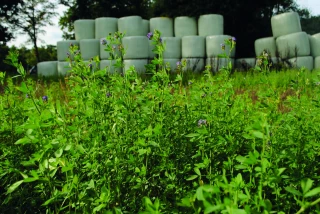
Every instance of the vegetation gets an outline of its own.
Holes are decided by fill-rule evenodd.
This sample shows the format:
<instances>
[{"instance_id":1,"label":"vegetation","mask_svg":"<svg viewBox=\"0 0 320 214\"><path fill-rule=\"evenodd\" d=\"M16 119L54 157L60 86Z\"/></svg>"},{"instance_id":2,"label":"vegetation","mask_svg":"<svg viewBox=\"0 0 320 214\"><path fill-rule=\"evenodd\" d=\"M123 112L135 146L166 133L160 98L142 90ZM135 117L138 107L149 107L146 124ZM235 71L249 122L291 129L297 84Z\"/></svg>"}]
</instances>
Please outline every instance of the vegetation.
<instances>
[{"instance_id":1,"label":"vegetation","mask_svg":"<svg viewBox=\"0 0 320 214\"><path fill-rule=\"evenodd\" d=\"M93 63L99 63L98 59L85 64L75 46L71 47L70 54L74 54L74 60L69 62L73 68L70 76L58 82L36 81L27 78L24 68L18 61L16 52L11 52L7 59L21 73L19 79L6 78L2 72L0 78L1 89L0 104L0 179L2 186L0 190L0 211L6 213L198 213L318 213L320 188L319 177L319 132L320 74L303 70L274 72L269 70L267 59L261 56L261 68L251 72L230 74L228 67L215 74L208 72L209 67L203 75L196 78L181 71L184 62L180 63L175 75L171 76L161 57L165 47L158 31L148 35L156 45L155 51L157 55L148 67L151 76L143 79L136 74L133 67L124 73L113 75L105 75L106 70L93 70ZM123 35L118 33L107 38L106 50L111 51L110 59L116 60L115 66L122 66L123 48L119 47ZM117 56L114 46L120 49L121 55ZM235 41L231 40L226 44L235 45Z\"/></svg>"}]
</instances>

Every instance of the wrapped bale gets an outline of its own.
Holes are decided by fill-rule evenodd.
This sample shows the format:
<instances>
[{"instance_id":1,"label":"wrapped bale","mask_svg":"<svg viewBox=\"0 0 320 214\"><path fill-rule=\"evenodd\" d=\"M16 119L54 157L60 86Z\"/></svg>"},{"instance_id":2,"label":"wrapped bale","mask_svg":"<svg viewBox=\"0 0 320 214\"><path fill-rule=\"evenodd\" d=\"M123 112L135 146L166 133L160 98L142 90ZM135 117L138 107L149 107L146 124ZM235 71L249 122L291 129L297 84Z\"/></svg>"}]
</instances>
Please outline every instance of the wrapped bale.
<instances>
[{"instance_id":1,"label":"wrapped bale","mask_svg":"<svg viewBox=\"0 0 320 214\"><path fill-rule=\"evenodd\" d=\"M110 34L114 34L118 29L118 20L117 18L107 17L103 17L99 18L96 18L95 21L95 39L98 39L105 38Z\"/></svg>"},{"instance_id":2,"label":"wrapped bale","mask_svg":"<svg viewBox=\"0 0 320 214\"><path fill-rule=\"evenodd\" d=\"M276 39L276 44L278 51L279 55L282 59L289 58L304 56L306 56L310 55L310 44L308 35L304 32L297 32L299 33L288 34L290 35L281 36Z\"/></svg>"},{"instance_id":3,"label":"wrapped bale","mask_svg":"<svg viewBox=\"0 0 320 214\"><path fill-rule=\"evenodd\" d=\"M122 40L122 44L125 50L124 60L125 59L144 59L149 57L149 41L147 37L145 36L132 36L128 37L124 37Z\"/></svg>"},{"instance_id":4,"label":"wrapped bale","mask_svg":"<svg viewBox=\"0 0 320 214\"><path fill-rule=\"evenodd\" d=\"M118 31L125 33L125 37L134 36L146 36L145 31L145 24L143 24L143 21L141 17L139 16L126 16L128 17L123 17L118 19Z\"/></svg>"},{"instance_id":5,"label":"wrapped bale","mask_svg":"<svg viewBox=\"0 0 320 214\"><path fill-rule=\"evenodd\" d=\"M176 17L174 20L174 31L175 37L192 36L197 35L197 24L196 19L192 17L182 16L180 17Z\"/></svg>"},{"instance_id":6,"label":"wrapped bale","mask_svg":"<svg viewBox=\"0 0 320 214\"><path fill-rule=\"evenodd\" d=\"M84 39L80 41L80 49L83 60L88 60L92 58L100 55L100 40L98 39Z\"/></svg>"},{"instance_id":7,"label":"wrapped bale","mask_svg":"<svg viewBox=\"0 0 320 214\"><path fill-rule=\"evenodd\" d=\"M57 67L58 66L57 70L58 76L66 76L70 74L68 73L72 70L71 69L69 62L66 62L58 61Z\"/></svg>"},{"instance_id":8,"label":"wrapped bale","mask_svg":"<svg viewBox=\"0 0 320 214\"><path fill-rule=\"evenodd\" d=\"M37 72L38 76L50 77L51 76L57 76L58 74L58 62L56 61L44 61L46 62L41 62L37 64Z\"/></svg>"},{"instance_id":9,"label":"wrapped bale","mask_svg":"<svg viewBox=\"0 0 320 214\"><path fill-rule=\"evenodd\" d=\"M225 50L224 51L221 47L221 44L224 44L226 39L232 39L232 37L228 35L215 35L213 36L207 36L206 39L206 55L208 58L217 57L219 56L217 55L225 54L223 53L229 54L230 50L230 46L225 46ZM230 54L231 59L232 58L235 57L235 51L236 51L234 47Z\"/></svg>"},{"instance_id":10,"label":"wrapped bale","mask_svg":"<svg viewBox=\"0 0 320 214\"><path fill-rule=\"evenodd\" d=\"M294 12L286 12L288 13L284 13L277 15L276 15L271 18L271 22L273 37L277 38L278 37L294 33L301 32L301 28L300 19L298 13Z\"/></svg>"},{"instance_id":11,"label":"wrapped bale","mask_svg":"<svg viewBox=\"0 0 320 214\"><path fill-rule=\"evenodd\" d=\"M123 61L124 65L124 72L125 72L132 66L134 66L137 73L141 74L146 72L145 64L146 66L148 62L148 59L126 59Z\"/></svg>"},{"instance_id":12,"label":"wrapped bale","mask_svg":"<svg viewBox=\"0 0 320 214\"><path fill-rule=\"evenodd\" d=\"M163 58L166 59L180 59L181 57L181 38L179 37L164 37L163 36L162 41L166 46L166 48L164 52L163 53Z\"/></svg>"},{"instance_id":13,"label":"wrapped bale","mask_svg":"<svg viewBox=\"0 0 320 214\"><path fill-rule=\"evenodd\" d=\"M286 61L287 66L290 68L297 68L299 69L304 67L305 68L311 71L314 67L314 58L311 56L306 56L302 57L298 57L292 58Z\"/></svg>"},{"instance_id":14,"label":"wrapped bale","mask_svg":"<svg viewBox=\"0 0 320 214\"><path fill-rule=\"evenodd\" d=\"M120 74L122 70L122 68L118 67L114 67L115 62L116 64L115 60L101 60L100 63L100 70L106 69L106 73L107 72L111 74L119 73Z\"/></svg>"},{"instance_id":15,"label":"wrapped bale","mask_svg":"<svg viewBox=\"0 0 320 214\"><path fill-rule=\"evenodd\" d=\"M315 34L311 36L309 36L310 41L311 55L314 57L316 57L320 56L320 33L316 34Z\"/></svg>"},{"instance_id":16,"label":"wrapped bale","mask_svg":"<svg viewBox=\"0 0 320 214\"><path fill-rule=\"evenodd\" d=\"M205 62L204 58L182 58L181 61L187 60L186 61L186 66L181 70L185 72L189 71L196 72L198 72L196 73L204 71L205 66Z\"/></svg>"},{"instance_id":17,"label":"wrapped bale","mask_svg":"<svg viewBox=\"0 0 320 214\"><path fill-rule=\"evenodd\" d=\"M186 36L182 37L182 57L185 58L204 58L205 56L205 37L199 36Z\"/></svg>"},{"instance_id":18,"label":"wrapped bale","mask_svg":"<svg viewBox=\"0 0 320 214\"><path fill-rule=\"evenodd\" d=\"M211 72L217 72L221 70L223 68L227 68L230 61L233 69L235 61L234 58L227 59L227 58L212 57L210 58L206 58L206 65L210 65L211 67Z\"/></svg>"},{"instance_id":19,"label":"wrapped bale","mask_svg":"<svg viewBox=\"0 0 320 214\"><path fill-rule=\"evenodd\" d=\"M143 19L142 21L142 25L143 35L147 36L146 35L150 32L150 27L149 20L147 20Z\"/></svg>"},{"instance_id":20,"label":"wrapped bale","mask_svg":"<svg viewBox=\"0 0 320 214\"><path fill-rule=\"evenodd\" d=\"M180 58L175 58L177 59L163 59L165 65L167 66L167 63L169 68L170 68L170 72L176 72L176 71L178 67L177 63L180 62Z\"/></svg>"},{"instance_id":21,"label":"wrapped bale","mask_svg":"<svg viewBox=\"0 0 320 214\"><path fill-rule=\"evenodd\" d=\"M276 42L274 38L275 37L268 37L264 38L258 39L255 41L255 52L256 56L260 56L263 52L264 51L265 51L270 55L274 57L276 56L276 52L277 50L276 46Z\"/></svg>"},{"instance_id":22,"label":"wrapped bale","mask_svg":"<svg viewBox=\"0 0 320 214\"><path fill-rule=\"evenodd\" d=\"M73 61L73 54L71 54L69 53L70 45L74 45L79 46L79 42L75 40L67 40L65 41L61 41L57 42L57 57L58 61L66 61L67 57L68 59L68 55L70 56Z\"/></svg>"},{"instance_id":23,"label":"wrapped bale","mask_svg":"<svg viewBox=\"0 0 320 214\"><path fill-rule=\"evenodd\" d=\"M76 20L74 23L75 38L78 42L79 41L83 39L94 39L95 37L95 20L89 19L82 19L80 20Z\"/></svg>"},{"instance_id":24,"label":"wrapped bale","mask_svg":"<svg viewBox=\"0 0 320 214\"><path fill-rule=\"evenodd\" d=\"M216 14L209 14L207 15L202 15L199 17L198 24L198 31L199 36L203 36L218 35L223 35L224 31L224 19L222 15Z\"/></svg>"},{"instance_id":25,"label":"wrapped bale","mask_svg":"<svg viewBox=\"0 0 320 214\"><path fill-rule=\"evenodd\" d=\"M151 18L150 21L150 31L153 32L154 32L155 29L161 32L161 36L164 37L173 37L173 21L171 18L163 17L158 17L154 18Z\"/></svg>"},{"instance_id":26,"label":"wrapped bale","mask_svg":"<svg viewBox=\"0 0 320 214\"><path fill-rule=\"evenodd\" d=\"M314 69L320 70L320 56L318 56L314 58Z\"/></svg>"},{"instance_id":27,"label":"wrapped bale","mask_svg":"<svg viewBox=\"0 0 320 214\"><path fill-rule=\"evenodd\" d=\"M239 70L246 70L244 71L251 69L255 67L256 63L256 58L240 58L235 61L235 68Z\"/></svg>"}]
</instances>

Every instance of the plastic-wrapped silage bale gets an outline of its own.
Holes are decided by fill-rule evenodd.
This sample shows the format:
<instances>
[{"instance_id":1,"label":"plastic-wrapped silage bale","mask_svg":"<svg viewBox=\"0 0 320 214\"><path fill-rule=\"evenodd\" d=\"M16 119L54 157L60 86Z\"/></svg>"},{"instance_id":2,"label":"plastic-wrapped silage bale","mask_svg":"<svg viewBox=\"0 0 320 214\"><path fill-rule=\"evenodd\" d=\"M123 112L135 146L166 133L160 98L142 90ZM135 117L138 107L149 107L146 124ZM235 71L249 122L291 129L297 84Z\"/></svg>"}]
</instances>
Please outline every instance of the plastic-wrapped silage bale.
<instances>
[{"instance_id":1,"label":"plastic-wrapped silage bale","mask_svg":"<svg viewBox=\"0 0 320 214\"><path fill-rule=\"evenodd\" d=\"M200 72L204 71L205 66L205 62L204 58L183 58L181 59L182 63L185 59L186 62L186 65L182 70L185 72L189 71L194 72Z\"/></svg>"},{"instance_id":2,"label":"plastic-wrapped silage bale","mask_svg":"<svg viewBox=\"0 0 320 214\"><path fill-rule=\"evenodd\" d=\"M306 56L310 55L310 44L308 35L304 32L299 32L297 33L290 34L283 36L281 36L276 39L276 43L279 55L282 58L290 58L302 56Z\"/></svg>"},{"instance_id":3,"label":"plastic-wrapped silage bale","mask_svg":"<svg viewBox=\"0 0 320 214\"><path fill-rule=\"evenodd\" d=\"M185 58L204 58L205 56L205 37L199 36L185 36L183 38L182 36L182 41L181 45L182 47L182 57Z\"/></svg>"},{"instance_id":4,"label":"plastic-wrapped silage bale","mask_svg":"<svg viewBox=\"0 0 320 214\"><path fill-rule=\"evenodd\" d=\"M255 44L255 52L256 56L260 56L263 52L264 51L265 51L273 57L277 56L276 55L277 48L276 47L276 42L274 38L275 37L267 37L265 38L261 38L256 40L254 46Z\"/></svg>"},{"instance_id":5,"label":"plastic-wrapped silage bale","mask_svg":"<svg viewBox=\"0 0 320 214\"><path fill-rule=\"evenodd\" d=\"M226 39L232 39L232 37L228 35L216 35L212 36L207 36L206 39L206 56L209 58L213 57L217 57L217 56L225 53L228 55L230 51L230 46L225 45L225 50L222 50L221 45L222 44L224 44ZM234 47L230 54L230 56L232 59L235 55L235 50L236 48Z\"/></svg>"},{"instance_id":6,"label":"plastic-wrapped silage bale","mask_svg":"<svg viewBox=\"0 0 320 214\"><path fill-rule=\"evenodd\" d=\"M147 35L150 31L150 24L149 20L147 20L143 19L142 22L142 27L143 35L147 36Z\"/></svg>"},{"instance_id":7,"label":"plastic-wrapped silage bale","mask_svg":"<svg viewBox=\"0 0 320 214\"><path fill-rule=\"evenodd\" d=\"M58 65L57 70L58 76L65 76L69 75L69 73L71 70L70 63L68 62L58 61L57 67Z\"/></svg>"},{"instance_id":8,"label":"plastic-wrapped silage bale","mask_svg":"<svg viewBox=\"0 0 320 214\"><path fill-rule=\"evenodd\" d=\"M100 63L100 70L107 69L105 70L111 74L117 73L121 73L122 69L121 67L114 67L115 62L116 64L115 60L101 60Z\"/></svg>"},{"instance_id":9,"label":"plastic-wrapped silage bale","mask_svg":"<svg viewBox=\"0 0 320 214\"><path fill-rule=\"evenodd\" d=\"M76 20L74 23L75 38L78 42L79 41L83 39L94 39L95 37L95 20L89 19L82 19L80 20Z\"/></svg>"},{"instance_id":10,"label":"plastic-wrapped silage bale","mask_svg":"<svg viewBox=\"0 0 320 214\"><path fill-rule=\"evenodd\" d=\"M95 38L98 39L105 38L110 34L114 35L113 34L118 30L118 20L117 18L107 17L102 17L100 18L96 18L95 21Z\"/></svg>"},{"instance_id":11,"label":"plastic-wrapped silage bale","mask_svg":"<svg viewBox=\"0 0 320 214\"><path fill-rule=\"evenodd\" d=\"M125 33L125 37L132 36L146 36L145 29L144 30L145 24L144 25L143 22L142 18L139 16L126 16L128 17L123 17L118 19L118 31L122 32L120 33Z\"/></svg>"},{"instance_id":12,"label":"plastic-wrapped silage bale","mask_svg":"<svg viewBox=\"0 0 320 214\"><path fill-rule=\"evenodd\" d=\"M176 17L174 20L174 31L175 37L191 36L196 35L197 35L197 22L195 18L194 17L182 16L180 17Z\"/></svg>"},{"instance_id":13,"label":"plastic-wrapped silage bale","mask_svg":"<svg viewBox=\"0 0 320 214\"><path fill-rule=\"evenodd\" d=\"M235 61L234 58L228 58L230 59L225 58L213 57L210 58L206 58L206 65L210 65L211 67L211 72L215 72L219 71L223 68L227 68L229 64L230 61L233 69Z\"/></svg>"},{"instance_id":14,"label":"plastic-wrapped silage bale","mask_svg":"<svg viewBox=\"0 0 320 214\"><path fill-rule=\"evenodd\" d=\"M199 17L198 24L198 32L199 36L221 35L225 34L224 33L224 19L222 15L216 14L208 14L206 15L202 15Z\"/></svg>"},{"instance_id":15,"label":"plastic-wrapped silage bale","mask_svg":"<svg viewBox=\"0 0 320 214\"><path fill-rule=\"evenodd\" d=\"M166 59L180 59L182 54L181 53L182 48L181 47L181 38L179 37L163 37L162 39L163 43L165 43L166 48L164 52L163 53L163 58Z\"/></svg>"},{"instance_id":16,"label":"plastic-wrapped silage bale","mask_svg":"<svg viewBox=\"0 0 320 214\"><path fill-rule=\"evenodd\" d=\"M320 33L316 34L315 34L309 37L310 41L311 55L314 57L320 56Z\"/></svg>"},{"instance_id":17,"label":"plastic-wrapped silage bale","mask_svg":"<svg viewBox=\"0 0 320 214\"><path fill-rule=\"evenodd\" d=\"M154 18L151 18L150 21L150 30L152 33L156 29L161 32L161 37L173 37L173 21L171 18L163 17L158 17Z\"/></svg>"},{"instance_id":18,"label":"plastic-wrapped silage bale","mask_svg":"<svg viewBox=\"0 0 320 214\"><path fill-rule=\"evenodd\" d=\"M58 74L58 62L56 61L47 61L43 62L37 63L37 72L38 76L46 76L44 77L57 76Z\"/></svg>"},{"instance_id":19,"label":"plastic-wrapped silage bale","mask_svg":"<svg viewBox=\"0 0 320 214\"><path fill-rule=\"evenodd\" d=\"M176 72L178 67L177 63L181 61L181 60L180 58L176 58L172 59L172 58L170 59L166 58L168 59L163 59L165 65L168 63L170 70L170 72Z\"/></svg>"},{"instance_id":20,"label":"plastic-wrapped silage bale","mask_svg":"<svg viewBox=\"0 0 320 214\"><path fill-rule=\"evenodd\" d=\"M124 65L124 72L127 72L128 70L131 66L134 66L137 73L142 74L140 73L145 73L146 71L145 65L149 64L148 63L148 59L126 59L123 61Z\"/></svg>"},{"instance_id":21,"label":"plastic-wrapped silage bale","mask_svg":"<svg viewBox=\"0 0 320 214\"><path fill-rule=\"evenodd\" d=\"M286 63L287 64L289 68L301 68L303 67L311 71L314 67L314 58L311 56L306 56L302 57L297 57L289 59Z\"/></svg>"},{"instance_id":22,"label":"plastic-wrapped silage bale","mask_svg":"<svg viewBox=\"0 0 320 214\"><path fill-rule=\"evenodd\" d=\"M57 44L57 57L58 61L66 61L67 57L68 59L68 53L72 60L73 59L73 55L69 53L70 45L75 45L79 47L79 41L73 40L67 40L65 41L58 41Z\"/></svg>"},{"instance_id":23,"label":"plastic-wrapped silage bale","mask_svg":"<svg viewBox=\"0 0 320 214\"><path fill-rule=\"evenodd\" d=\"M255 67L256 63L256 58L238 58L240 59L236 59L235 64L235 68L239 70L248 70Z\"/></svg>"},{"instance_id":24,"label":"plastic-wrapped silage bale","mask_svg":"<svg viewBox=\"0 0 320 214\"><path fill-rule=\"evenodd\" d=\"M131 36L129 37L124 37L122 40L122 44L125 50L124 59L147 59L149 56L149 41L147 37L145 36Z\"/></svg>"},{"instance_id":25,"label":"plastic-wrapped silage bale","mask_svg":"<svg viewBox=\"0 0 320 214\"><path fill-rule=\"evenodd\" d=\"M318 56L314 58L314 69L320 70L320 56Z\"/></svg>"},{"instance_id":26,"label":"plastic-wrapped silage bale","mask_svg":"<svg viewBox=\"0 0 320 214\"><path fill-rule=\"evenodd\" d=\"M84 39L80 41L80 47L81 55L83 59L84 60L88 60L92 58L100 55L100 40L98 39Z\"/></svg>"},{"instance_id":27,"label":"plastic-wrapped silage bale","mask_svg":"<svg viewBox=\"0 0 320 214\"><path fill-rule=\"evenodd\" d=\"M288 12L287 13L283 13L278 15L273 16L271 19L271 23L273 35L273 37L277 38L277 37L286 35L294 33L301 32L301 29L300 18L297 12Z\"/></svg>"}]
</instances>

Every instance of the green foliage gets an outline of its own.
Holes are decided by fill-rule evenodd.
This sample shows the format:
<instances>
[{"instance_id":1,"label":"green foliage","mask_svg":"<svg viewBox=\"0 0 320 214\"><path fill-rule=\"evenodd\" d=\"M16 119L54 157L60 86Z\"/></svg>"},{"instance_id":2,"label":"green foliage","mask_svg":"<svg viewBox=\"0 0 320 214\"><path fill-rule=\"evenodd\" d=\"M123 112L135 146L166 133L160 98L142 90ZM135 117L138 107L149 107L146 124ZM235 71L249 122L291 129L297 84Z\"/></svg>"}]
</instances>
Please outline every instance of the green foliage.
<instances>
[{"instance_id":1,"label":"green foliage","mask_svg":"<svg viewBox=\"0 0 320 214\"><path fill-rule=\"evenodd\" d=\"M71 46L70 53L75 56L70 61L72 71L64 81L52 82L34 81L25 76L16 52L11 52L8 58L24 78L3 78L4 88L0 97L0 176L2 187L0 191L0 211L6 213L187 213L315 213L319 208L319 150L319 113L319 74L304 71L236 73L219 72L215 74L208 72L197 78L189 79L184 83L185 74L180 68L184 66L182 62L175 76L171 77L162 62L162 53L165 47L160 40L160 33L155 31L152 38L156 46L155 50L156 55L148 69L153 74L150 79L142 80L133 67L121 74L106 74L106 70L96 70L92 64L100 62L96 58L87 64L83 62L76 46ZM106 49L112 52L113 44L118 44L123 35L108 37ZM121 48L120 55L113 53L109 56L118 62L117 66L123 66L122 57L125 50Z\"/></svg>"}]
</instances>

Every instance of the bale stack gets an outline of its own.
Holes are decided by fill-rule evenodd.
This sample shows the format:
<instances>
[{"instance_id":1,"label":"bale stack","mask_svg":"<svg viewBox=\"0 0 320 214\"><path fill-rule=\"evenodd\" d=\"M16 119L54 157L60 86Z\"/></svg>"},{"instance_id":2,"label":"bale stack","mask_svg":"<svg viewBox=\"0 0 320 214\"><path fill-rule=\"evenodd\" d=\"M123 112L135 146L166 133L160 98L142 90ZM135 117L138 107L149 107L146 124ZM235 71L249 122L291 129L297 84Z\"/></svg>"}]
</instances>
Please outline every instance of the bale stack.
<instances>
[{"instance_id":1,"label":"bale stack","mask_svg":"<svg viewBox=\"0 0 320 214\"><path fill-rule=\"evenodd\" d=\"M314 69L320 69L320 33L316 33L318 34L315 34L309 37L310 41L311 50L311 54L314 58Z\"/></svg>"},{"instance_id":2,"label":"bale stack","mask_svg":"<svg viewBox=\"0 0 320 214\"><path fill-rule=\"evenodd\" d=\"M299 15L295 12L290 12L276 15L271 18L271 23L273 36L276 40L277 53L283 62L284 61L289 67L295 67L299 68L304 67L310 70L312 70L314 66L314 61L312 56L310 56L311 52L309 37L305 32L302 32L301 27Z\"/></svg>"}]
</instances>

